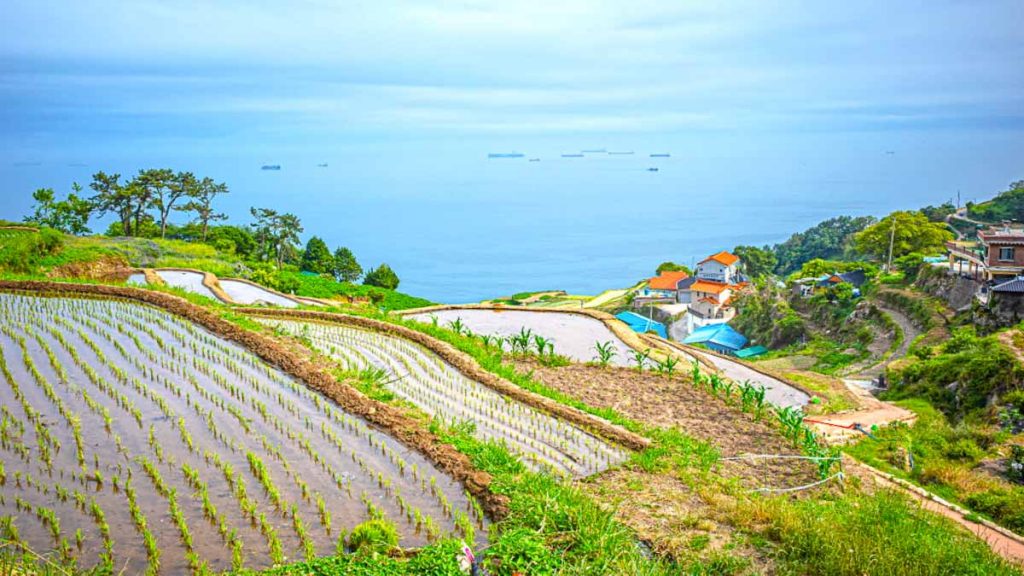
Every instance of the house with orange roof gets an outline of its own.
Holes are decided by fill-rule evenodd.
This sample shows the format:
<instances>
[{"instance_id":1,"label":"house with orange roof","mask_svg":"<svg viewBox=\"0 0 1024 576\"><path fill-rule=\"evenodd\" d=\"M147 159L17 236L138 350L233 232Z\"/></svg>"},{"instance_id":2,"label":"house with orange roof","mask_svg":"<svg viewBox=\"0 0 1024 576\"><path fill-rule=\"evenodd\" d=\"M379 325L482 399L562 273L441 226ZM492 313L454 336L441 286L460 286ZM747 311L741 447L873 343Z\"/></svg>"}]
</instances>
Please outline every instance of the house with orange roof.
<instances>
[{"instance_id":1,"label":"house with orange roof","mask_svg":"<svg viewBox=\"0 0 1024 576\"><path fill-rule=\"evenodd\" d=\"M696 270L696 278L711 280L728 284L736 283L740 281L738 269L740 261L739 257L726 251L722 251L713 255L698 263Z\"/></svg>"},{"instance_id":2,"label":"house with orange roof","mask_svg":"<svg viewBox=\"0 0 1024 576\"><path fill-rule=\"evenodd\" d=\"M635 304L664 303L681 303L680 295L684 293L689 297L688 287L693 283L694 279L687 273L683 271L666 271L657 276L649 279L644 287L639 290L634 301Z\"/></svg>"},{"instance_id":3,"label":"house with orange roof","mask_svg":"<svg viewBox=\"0 0 1024 576\"><path fill-rule=\"evenodd\" d=\"M689 312L695 316L707 320L728 321L735 315L735 311L730 304L734 293L738 286L722 282L699 278L690 286L691 298Z\"/></svg>"},{"instance_id":4,"label":"house with orange roof","mask_svg":"<svg viewBox=\"0 0 1024 576\"><path fill-rule=\"evenodd\" d=\"M731 305L732 300L737 291L747 284L746 280L739 272L740 258L726 250L712 255L697 264L696 271L696 279L689 287L687 296L682 296L690 302L689 311L698 323L710 321L723 322L735 317L735 310Z\"/></svg>"}]
</instances>

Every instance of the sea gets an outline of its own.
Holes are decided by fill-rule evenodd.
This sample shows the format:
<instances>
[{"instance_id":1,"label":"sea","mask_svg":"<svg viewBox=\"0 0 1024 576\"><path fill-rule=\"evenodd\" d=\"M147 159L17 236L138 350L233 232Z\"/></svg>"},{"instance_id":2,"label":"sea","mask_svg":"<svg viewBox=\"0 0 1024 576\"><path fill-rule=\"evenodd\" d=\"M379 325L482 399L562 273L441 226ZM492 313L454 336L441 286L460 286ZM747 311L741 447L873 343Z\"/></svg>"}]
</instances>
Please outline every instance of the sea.
<instances>
[{"instance_id":1,"label":"sea","mask_svg":"<svg viewBox=\"0 0 1024 576\"><path fill-rule=\"evenodd\" d=\"M346 148L320 152L124 154L99 158L22 156L0 166L0 218L17 220L30 211L32 190L48 186L64 194L74 181L86 185L98 169L127 175L148 167L169 167L226 182L231 191L218 206L236 223L248 223L250 206L270 207L299 216L304 226L303 241L316 234L333 247L348 246L366 269L386 262L400 275L400 290L439 302L461 303L537 290L563 290L576 295L629 286L651 275L663 260L692 264L712 253L742 245L769 245L836 215L875 215L953 200L980 200L991 196L1022 176L1011 145L1001 154L998 142L986 141L993 153L981 154L969 143L909 141L879 144L876 138L831 139L817 144L810 138L799 143L740 145L742 138L723 138L705 145L690 139L687 145L599 142L583 138L530 148L514 142L451 144L439 147L426 143ZM489 154L522 153L523 157L489 158ZM265 164L281 164L281 170L260 170ZM105 230L108 218L92 227Z\"/></svg>"}]
</instances>

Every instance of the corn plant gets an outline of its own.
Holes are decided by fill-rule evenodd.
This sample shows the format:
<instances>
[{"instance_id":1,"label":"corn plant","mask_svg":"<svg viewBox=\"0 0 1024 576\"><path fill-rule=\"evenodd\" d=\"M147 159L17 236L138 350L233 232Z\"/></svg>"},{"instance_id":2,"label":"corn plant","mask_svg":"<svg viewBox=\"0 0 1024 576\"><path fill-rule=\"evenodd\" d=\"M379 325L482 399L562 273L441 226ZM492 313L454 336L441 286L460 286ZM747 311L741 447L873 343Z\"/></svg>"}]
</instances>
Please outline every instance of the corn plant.
<instances>
[{"instance_id":1,"label":"corn plant","mask_svg":"<svg viewBox=\"0 0 1024 576\"><path fill-rule=\"evenodd\" d=\"M651 353L651 349L646 349L642 351L632 351L632 360L636 363L636 367L637 371L642 371L646 362L649 358Z\"/></svg>"},{"instance_id":2,"label":"corn plant","mask_svg":"<svg viewBox=\"0 0 1024 576\"><path fill-rule=\"evenodd\" d=\"M618 352L612 341L607 341L605 342L595 342L595 347L597 354L595 358L601 367L608 367Z\"/></svg>"},{"instance_id":3,"label":"corn plant","mask_svg":"<svg viewBox=\"0 0 1024 576\"><path fill-rule=\"evenodd\" d=\"M659 374L661 374L670 377L674 374L679 363L678 358L668 355L664 360L656 363L656 368Z\"/></svg>"}]
</instances>

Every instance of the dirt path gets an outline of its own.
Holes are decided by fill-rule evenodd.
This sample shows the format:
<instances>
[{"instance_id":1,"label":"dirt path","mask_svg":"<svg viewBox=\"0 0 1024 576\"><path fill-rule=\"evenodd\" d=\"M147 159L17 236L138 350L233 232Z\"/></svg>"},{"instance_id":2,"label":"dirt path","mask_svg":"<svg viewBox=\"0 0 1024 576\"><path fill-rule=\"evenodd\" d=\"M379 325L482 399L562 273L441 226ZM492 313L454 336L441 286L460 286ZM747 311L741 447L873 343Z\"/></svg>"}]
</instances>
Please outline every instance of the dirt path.
<instances>
[{"instance_id":1,"label":"dirt path","mask_svg":"<svg viewBox=\"0 0 1024 576\"><path fill-rule=\"evenodd\" d=\"M872 395L868 388L845 381L843 382L856 399L859 409L828 415L808 417L807 421L812 423L819 436L830 444L840 444L856 440L863 437L863 433L853 428L857 424L868 430L873 426L881 426L897 422L913 423L917 417L913 412L892 404L879 400Z\"/></svg>"},{"instance_id":2,"label":"dirt path","mask_svg":"<svg viewBox=\"0 0 1024 576\"><path fill-rule=\"evenodd\" d=\"M871 366L856 369L844 376L850 380L876 380L884 371L889 364L906 356L913 341L922 333L907 316L900 311L876 301L872 303L884 313L889 315L896 324L901 328L903 335L903 340L892 354Z\"/></svg>"},{"instance_id":3,"label":"dirt path","mask_svg":"<svg viewBox=\"0 0 1024 576\"><path fill-rule=\"evenodd\" d=\"M1012 352L1019 363L1024 364L1024 351L1017 347L1016 343L1014 341L1014 337L1022 333L1020 330L1009 330L998 334L998 340Z\"/></svg>"},{"instance_id":4,"label":"dirt path","mask_svg":"<svg viewBox=\"0 0 1024 576\"><path fill-rule=\"evenodd\" d=\"M919 487L869 466L849 457L844 457L844 468L849 473L854 473L863 480L868 479L880 486L899 490L914 499L923 508L951 519L979 538L986 542L995 553L1014 563L1024 566L1024 538L987 521L975 522L966 517L970 512L935 495Z\"/></svg>"}]
</instances>

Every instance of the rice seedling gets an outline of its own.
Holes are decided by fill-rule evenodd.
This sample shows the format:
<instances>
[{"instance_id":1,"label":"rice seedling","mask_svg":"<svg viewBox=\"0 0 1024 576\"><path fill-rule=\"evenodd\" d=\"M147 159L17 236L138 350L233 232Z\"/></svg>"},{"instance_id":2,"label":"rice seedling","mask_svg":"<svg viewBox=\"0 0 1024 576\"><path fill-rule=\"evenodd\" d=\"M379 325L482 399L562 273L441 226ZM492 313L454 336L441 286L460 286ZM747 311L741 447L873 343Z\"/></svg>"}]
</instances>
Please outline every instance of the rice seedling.
<instances>
[{"instance_id":1,"label":"rice seedling","mask_svg":"<svg viewBox=\"0 0 1024 576\"><path fill-rule=\"evenodd\" d=\"M260 321L285 328L289 334L308 334L314 349L364 373L382 371L387 377L381 376L375 381L400 398L413 404L426 413L445 422L468 423L479 437L500 440L532 467L547 470L558 475L587 475L622 460L624 453L575 427L508 398L466 377L435 354L419 345L397 337L339 325L265 319ZM511 338L515 350L522 351L538 338L527 329ZM551 342L541 338L538 348L550 354ZM400 472L404 474L404 465L399 464Z\"/></svg>"}]
</instances>

